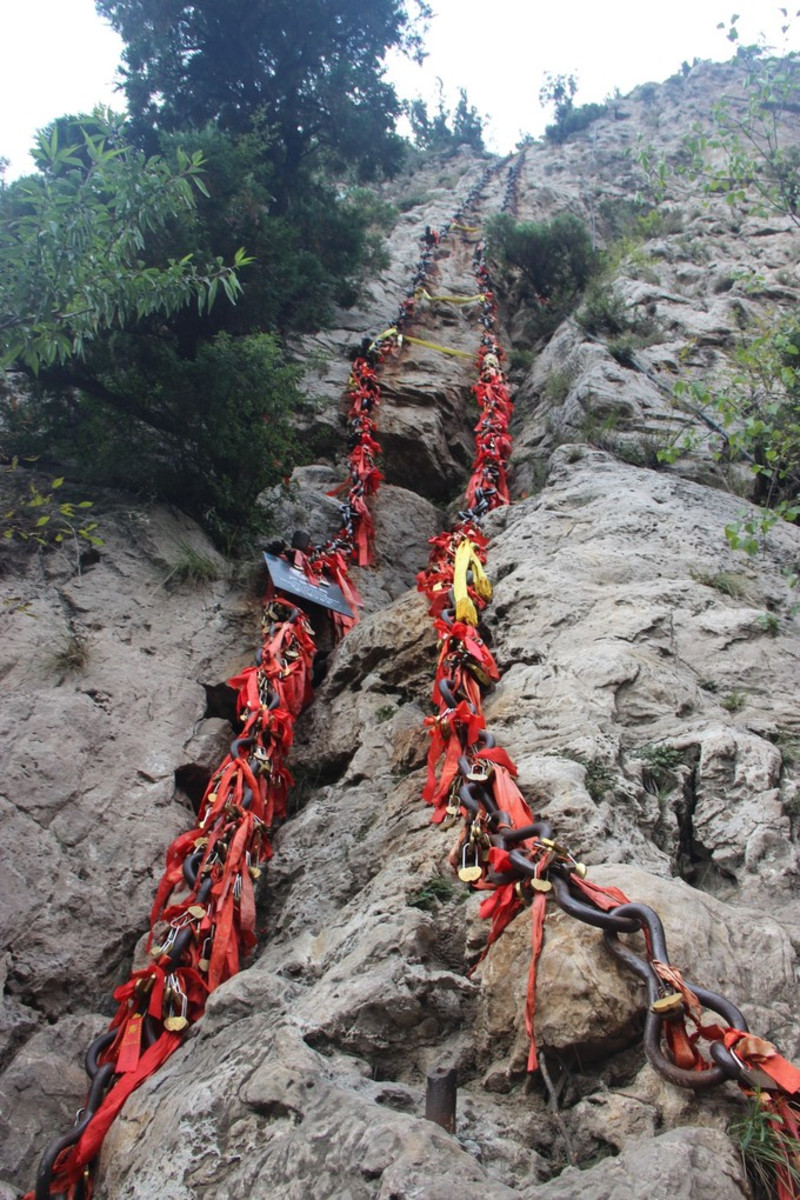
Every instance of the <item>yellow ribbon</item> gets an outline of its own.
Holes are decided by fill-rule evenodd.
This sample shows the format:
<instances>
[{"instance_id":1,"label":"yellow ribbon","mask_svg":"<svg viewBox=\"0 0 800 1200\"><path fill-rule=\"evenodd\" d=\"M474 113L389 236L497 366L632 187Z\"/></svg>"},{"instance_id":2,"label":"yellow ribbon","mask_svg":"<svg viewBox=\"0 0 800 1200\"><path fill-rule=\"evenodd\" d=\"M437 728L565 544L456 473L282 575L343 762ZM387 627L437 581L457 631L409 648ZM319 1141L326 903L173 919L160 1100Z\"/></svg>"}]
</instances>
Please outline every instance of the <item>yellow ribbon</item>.
<instances>
[{"instance_id":1,"label":"yellow ribbon","mask_svg":"<svg viewBox=\"0 0 800 1200\"><path fill-rule=\"evenodd\" d=\"M463 232L473 234L480 232L480 226L472 227L457 223L453 223L450 228L459 229Z\"/></svg>"},{"instance_id":2,"label":"yellow ribbon","mask_svg":"<svg viewBox=\"0 0 800 1200\"><path fill-rule=\"evenodd\" d=\"M454 566L453 590L456 607L455 618L475 627L478 623L478 613L468 591L467 572L472 569L473 577L472 585L478 596L487 601L491 599L492 593L491 584L478 557L476 546L467 538L463 538L456 551Z\"/></svg>"},{"instance_id":3,"label":"yellow ribbon","mask_svg":"<svg viewBox=\"0 0 800 1200\"><path fill-rule=\"evenodd\" d=\"M471 353L458 349L445 347L439 344L405 335L404 340L410 343L426 347L439 352L453 356L463 357L472 360L475 356Z\"/></svg>"},{"instance_id":4,"label":"yellow ribbon","mask_svg":"<svg viewBox=\"0 0 800 1200\"><path fill-rule=\"evenodd\" d=\"M374 338L369 347L369 351L373 351L383 340L393 336L397 336L397 327L391 327Z\"/></svg>"},{"instance_id":5,"label":"yellow ribbon","mask_svg":"<svg viewBox=\"0 0 800 1200\"><path fill-rule=\"evenodd\" d=\"M422 299L431 303L440 302L444 302L459 305L469 304L485 300L485 294L481 293L466 297L453 295L430 295L424 288L420 288L415 291L414 298L417 300Z\"/></svg>"}]
</instances>

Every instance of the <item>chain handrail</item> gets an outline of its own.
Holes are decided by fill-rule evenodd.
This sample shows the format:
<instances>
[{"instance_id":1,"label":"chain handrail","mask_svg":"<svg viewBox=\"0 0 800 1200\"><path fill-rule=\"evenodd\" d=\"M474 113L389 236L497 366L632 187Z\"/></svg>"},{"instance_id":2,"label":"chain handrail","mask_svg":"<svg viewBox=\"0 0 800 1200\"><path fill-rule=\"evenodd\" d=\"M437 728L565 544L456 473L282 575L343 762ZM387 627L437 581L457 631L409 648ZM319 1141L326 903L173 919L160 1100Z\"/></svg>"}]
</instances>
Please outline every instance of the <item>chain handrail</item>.
<instances>
[{"instance_id":1,"label":"chain handrail","mask_svg":"<svg viewBox=\"0 0 800 1200\"><path fill-rule=\"evenodd\" d=\"M415 318L417 303L468 302L478 309L481 334L477 358L475 453L465 499L453 528L432 538L429 565L418 575L440 643L432 697L435 715L425 719L431 738L423 799L434 808L431 822L446 830L462 822L450 859L461 880L484 894L479 913L492 922L483 955L524 907L532 911L532 952L525 1020L530 1042L528 1069L538 1066L534 1032L536 964L542 949L548 898L574 918L603 930L604 943L615 960L645 984L647 999L643 1044L648 1061L671 1083L700 1092L732 1079L747 1095L759 1095L774 1128L798 1136L800 1073L769 1043L750 1034L741 1012L726 998L686 981L669 960L663 926L654 909L630 901L620 889L595 885L572 851L558 842L547 819L534 815L516 783L517 767L485 726L481 691L499 679L499 670L479 628L492 591L484 569L489 542L480 525L487 513L510 502L507 475L513 405L503 370L504 352L496 337L497 307L484 248L474 211L496 166L488 168L441 230L424 230L421 256L392 327L362 345L353 362L347 390L348 478L333 494L346 491L338 534L318 547L306 542L283 551L313 581L327 576L340 586L353 615L332 614L339 637L355 624L360 600L347 565L372 565L374 530L369 502L381 484L377 419L382 364L399 354ZM290 774L286 764L295 719L310 697L315 641L309 621L292 600L278 593L268 597L261 623L262 643L254 664L228 682L237 692L238 733L209 783L192 829L173 840L151 914L148 947L152 961L114 992L119 1008L110 1026L87 1050L88 1097L72 1129L50 1145L42 1158L33 1197L91 1200L93 1165L106 1130L129 1094L180 1046L185 1031L202 1015L208 994L238 970L241 957L255 947L255 883L271 854L270 831L285 816ZM472 246L477 292L471 297L445 297L427 292L438 245L455 231ZM523 154L514 159L507 173L503 210L515 213ZM793 1200L791 1171L777 1169L779 1200ZM646 954L635 953L620 936L642 932ZM703 1023L703 1011L715 1013L723 1023Z\"/></svg>"}]
</instances>

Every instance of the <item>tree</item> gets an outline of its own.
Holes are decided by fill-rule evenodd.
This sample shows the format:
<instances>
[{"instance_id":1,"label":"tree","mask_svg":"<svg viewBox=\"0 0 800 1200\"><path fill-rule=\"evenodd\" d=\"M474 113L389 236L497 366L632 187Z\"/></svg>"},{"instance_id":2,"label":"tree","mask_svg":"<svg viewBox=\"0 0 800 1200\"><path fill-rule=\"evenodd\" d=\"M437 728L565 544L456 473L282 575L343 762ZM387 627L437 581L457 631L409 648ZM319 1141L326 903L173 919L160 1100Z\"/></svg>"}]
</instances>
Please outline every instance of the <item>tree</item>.
<instances>
[{"instance_id":1,"label":"tree","mask_svg":"<svg viewBox=\"0 0 800 1200\"><path fill-rule=\"evenodd\" d=\"M436 152L454 152L461 144L468 144L478 151L483 153L483 122L476 108L469 104L466 88L459 88L459 101L455 110L451 112L445 103L443 81L438 79L438 96L436 113L431 115L425 102L419 97L403 106L410 123L415 145L421 149Z\"/></svg>"},{"instance_id":2,"label":"tree","mask_svg":"<svg viewBox=\"0 0 800 1200\"><path fill-rule=\"evenodd\" d=\"M598 264L588 231L582 222L572 214L560 214L548 222L517 222L508 214L500 214L490 219L487 235L490 248L503 264L519 269L522 276L521 300L539 306L545 306L556 325L569 310L596 270Z\"/></svg>"},{"instance_id":3,"label":"tree","mask_svg":"<svg viewBox=\"0 0 800 1200\"><path fill-rule=\"evenodd\" d=\"M577 91L578 84L574 74L567 75L561 74L555 75L546 71L539 94L539 105L544 108L549 104L553 105L556 125L562 125L573 108L574 97Z\"/></svg>"},{"instance_id":4,"label":"tree","mask_svg":"<svg viewBox=\"0 0 800 1200\"><path fill-rule=\"evenodd\" d=\"M232 268L220 258L186 251L199 242L197 201L213 204L203 181L204 154L172 147L173 169L164 157L146 157L126 143L119 119L97 112L90 118L60 118L41 136L35 154L39 171L0 190L0 366L15 370L13 387L0 385L0 420L5 454L37 457L45 465L59 464L72 479L131 489L172 501L199 519L225 544L232 529L252 533L257 493L277 483L291 468L296 452L289 416L301 401L296 385L299 371L287 364L277 338L247 329L237 338L214 329L215 299L220 288L233 301L242 291L236 271L250 262L243 251L234 252Z\"/></svg>"},{"instance_id":5,"label":"tree","mask_svg":"<svg viewBox=\"0 0 800 1200\"><path fill-rule=\"evenodd\" d=\"M96 7L125 41L123 80L134 129L142 136L146 131L198 128L211 121L239 134L248 131L256 114L274 134L273 153L280 165L281 200L303 163L320 154L357 165L364 179L397 167L400 143L392 131L400 107L394 88L385 81L383 63L388 50L398 48L418 56L421 52L419 24L430 15L424 0L414 0L417 16L413 20L403 0L248 0L196 0L97 0Z\"/></svg>"},{"instance_id":6,"label":"tree","mask_svg":"<svg viewBox=\"0 0 800 1200\"><path fill-rule=\"evenodd\" d=\"M220 285L232 301L240 291L236 270L248 261L240 251L228 267L220 259L204 264L185 254L158 265L144 264L145 243L177 214L193 210L195 189L203 191L201 154L177 154L175 170L158 157L148 158L122 141L119 119L98 111L80 141L63 145L56 125L40 136L34 155L39 171L0 189L0 370L14 365L33 372L84 355L87 344L101 332L153 315L168 316L193 300L201 310L211 308Z\"/></svg>"},{"instance_id":7,"label":"tree","mask_svg":"<svg viewBox=\"0 0 800 1200\"><path fill-rule=\"evenodd\" d=\"M465 144L480 152L484 151L483 132L483 122L476 108L469 104L466 89L459 88L459 100L453 116L453 129L454 139L458 145Z\"/></svg>"},{"instance_id":8,"label":"tree","mask_svg":"<svg viewBox=\"0 0 800 1200\"><path fill-rule=\"evenodd\" d=\"M544 81L539 94L540 105L544 107L551 103L554 107L554 124L546 126L545 135L549 141L559 144L563 143L569 135L586 127L609 110L607 104L590 103L576 107L573 102L578 86L577 78L572 74L568 75L560 74L555 76L548 72L544 77Z\"/></svg>"},{"instance_id":9,"label":"tree","mask_svg":"<svg viewBox=\"0 0 800 1200\"><path fill-rule=\"evenodd\" d=\"M165 499L201 522L220 544L232 549L234 541L257 534L263 518L255 503L260 492L279 483L299 456L290 415L303 402L297 389L299 369L287 363L278 339L266 333L235 337L222 333L200 343L193 357L183 357L170 334L145 328L113 333L93 344L86 363L74 361L46 371L5 408L2 420L16 451L48 463L57 462L72 479Z\"/></svg>"}]
</instances>

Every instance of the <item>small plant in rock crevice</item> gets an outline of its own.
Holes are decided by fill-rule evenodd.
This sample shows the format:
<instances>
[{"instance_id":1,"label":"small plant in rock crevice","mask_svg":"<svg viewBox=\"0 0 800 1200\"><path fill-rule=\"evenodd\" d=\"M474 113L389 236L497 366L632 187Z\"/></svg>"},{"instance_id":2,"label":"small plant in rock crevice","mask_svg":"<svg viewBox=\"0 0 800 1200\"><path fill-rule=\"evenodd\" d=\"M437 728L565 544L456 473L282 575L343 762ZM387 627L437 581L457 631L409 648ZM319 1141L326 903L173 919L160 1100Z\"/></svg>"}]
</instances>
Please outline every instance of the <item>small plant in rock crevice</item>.
<instances>
[{"instance_id":1,"label":"small plant in rock crevice","mask_svg":"<svg viewBox=\"0 0 800 1200\"><path fill-rule=\"evenodd\" d=\"M756 598L755 590L751 581L745 576L740 573L724 570L712 573L700 570L690 570L690 575L693 580L701 585L709 587L735 600L746 602L754 602Z\"/></svg>"},{"instance_id":2,"label":"small plant in rock crevice","mask_svg":"<svg viewBox=\"0 0 800 1200\"><path fill-rule=\"evenodd\" d=\"M417 908L426 911L433 911L440 903L444 903L453 899L457 894L457 889L454 883L445 877L437 875L428 880L423 886L409 896L406 902L408 906Z\"/></svg>"},{"instance_id":3,"label":"small plant in rock crevice","mask_svg":"<svg viewBox=\"0 0 800 1200\"><path fill-rule=\"evenodd\" d=\"M571 760L584 767L585 771L584 785L589 795L596 804L601 803L606 793L613 788L616 781L616 776L612 766L598 759L591 759L578 753L567 750L555 752L560 756Z\"/></svg>"},{"instance_id":4,"label":"small plant in rock crevice","mask_svg":"<svg viewBox=\"0 0 800 1200\"><path fill-rule=\"evenodd\" d=\"M18 541L44 549L59 546L72 540L78 547L82 543L97 547L103 545L103 541L97 534L97 521L84 519L87 510L93 507L93 502L88 500L70 501L56 495L65 484L64 476L55 478L42 488L36 479L26 479L19 457L14 456L0 467L2 490L0 517L0 536L7 541Z\"/></svg>"},{"instance_id":5,"label":"small plant in rock crevice","mask_svg":"<svg viewBox=\"0 0 800 1200\"><path fill-rule=\"evenodd\" d=\"M559 369L550 372L545 383L544 390L545 397L554 404L560 404L565 400L577 376L577 370L566 367Z\"/></svg>"},{"instance_id":6,"label":"small plant in rock crevice","mask_svg":"<svg viewBox=\"0 0 800 1200\"><path fill-rule=\"evenodd\" d=\"M676 770L683 762L683 757L680 751L670 746L656 743L643 746L632 752L632 757L642 761L642 782L644 790L657 797L660 803L664 802L674 790L680 781Z\"/></svg>"},{"instance_id":7,"label":"small plant in rock crevice","mask_svg":"<svg viewBox=\"0 0 800 1200\"><path fill-rule=\"evenodd\" d=\"M746 696L741 690L734 688L722 698L721 703L724 708L732 714L739 712L745 707L746 701Z\"/></svg>"},{"instance_id":8,"label":"small plant in rock crevice","mask_svg":"<svg viewBox=\"0 0 800 1200\"><path fill-rule=\"evenodd\" d=\"M787 1128L780 1114L767 1108L761 1093L758 1089L750 1100L744 1114L734 1119L728 1127L728 1133L738 1148L756 1200L773 1200L777 1193L776 1182L781 1179L786 1196L800 1194L800 1142Z\"/></svg>"},{"instance_id":9,"label":"small plant in rock crevice","mask_svg":"<svg viewBox=\"0 0 800 1200\"><path fill-rule=\"evenodd\" d=\"M204 554L185 542L180 542L178 555L172 564L163 584L171 582L179 583L187 583L199 585L217 581L223 577L223 570L219 563L209 556Z\"/></svg>"},{"instance_id":10,"label":"small plant in rock crevice","mask_svg":"<svg viewBox=\"0 0 800 1200\"><path fill-rule=\"evenodd\" d=\"M56 641L52 651L47 660L47 665L50 670L63 676L82 673L87 667L90 655L88 637L84 634L68 628Z\"/></svg>"}]
</instances>

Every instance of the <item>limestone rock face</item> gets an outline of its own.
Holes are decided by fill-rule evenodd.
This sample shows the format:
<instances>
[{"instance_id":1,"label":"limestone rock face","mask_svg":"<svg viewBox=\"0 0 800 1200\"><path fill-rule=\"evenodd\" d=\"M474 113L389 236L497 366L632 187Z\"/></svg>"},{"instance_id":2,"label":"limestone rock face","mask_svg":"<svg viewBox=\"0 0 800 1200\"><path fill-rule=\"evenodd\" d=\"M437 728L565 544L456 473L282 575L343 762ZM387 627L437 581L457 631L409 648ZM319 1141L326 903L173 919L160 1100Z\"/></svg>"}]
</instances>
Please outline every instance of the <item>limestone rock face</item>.
<instances>
[{"instance_id":1,"label":"limestone rock face","mask_svg":"<svg viewBox=\"0 0 800 1200\"><path fill-rule=\"evenodd\" d=\"M387 481L375 501L377 568L355 573L365 602L362 622L331 654L314 702L298 722L293 757L296 788L259 896L260 946L249 967L211 996L205 1016L164 1068L133 1095L106 1138L97 1195L113 1200L257 1197L266 1200L440 1200L673 1195L691 1200L734 1200L750 1194L726 1128L742 1102L732 1083L699 1097L662 1080L643 1056L643 987L608 955L601 934L549 905L534 1017L543 1073L525 1076L530 914L523 910L476 967L487 938L478 893L460 884L449 862L457 831L432 826L422 801L436 638L414 580L469 471L474 411L471 361L412 344L386 366L379 422ZM613 282L629 309L649 315L662 333L625 363L569 318L527 367L517 366L513 504L486 519L494 600L484 619L502 678L485 699L486 725L517 763L521 790L600 885L613 885L661 914L671 960L694 984L722 994L789 1057L800 1055L797 746L798 626L786 573L800 562L799 531L779 524L755 561L729 549L723 531L747 506L734 471L722 478L713 430L698 420L692 451L665 469L654 451L679 433L671 382L722 370L742 321L766 316L800 300L789 225L690 202L683 204ZM69 1126L83 1098L82 1051L107 1018L146 921L167 843L191 821L191 784L222 757L233 734L219 684L253 658L263 576L235 577L196 528L176 513L101 496L96 506L105 542L96 561L80 565L69 552L8 561L2 583L3 769L1 782L0 1197L32 1185L38 1153ZM338 529L338 500L329 494L345 476L341 415L352 347L391 324L414 270L422 228L444 223L487 165L464 154L409 181L420 201L400 217L389 243L391 265L358 312L302 346L321 364L307 384L326 457L296 472L289 488L262 498L281 537L303 527L321 541ZM517 216L536 221L565 210L590 215L639 187L627 149L642 131L669 151L733 74L705 65L651 93L639 88L624 103L626 119L605 118L561 147L530 146L521 169ZM415 336L473 355L481 337L478 308L421 302ZM424 1120L426 1071L454 1065L460 1078L455 1136ZM469 297L474 291L469 237L440 245L431 290ZM203 584L180 582L185 546L211 564ZM479 219L502 208L505 176L496 172L485 186ZM502 312L522 351L528 313ZM86 652L77 670L66 662L76 644ZM742 286L743 271L764 281L759 290Z\"/></svg>"}]
</instances>

